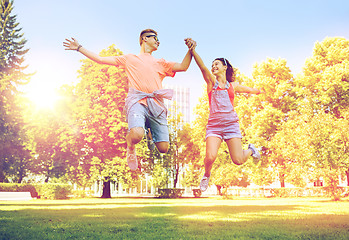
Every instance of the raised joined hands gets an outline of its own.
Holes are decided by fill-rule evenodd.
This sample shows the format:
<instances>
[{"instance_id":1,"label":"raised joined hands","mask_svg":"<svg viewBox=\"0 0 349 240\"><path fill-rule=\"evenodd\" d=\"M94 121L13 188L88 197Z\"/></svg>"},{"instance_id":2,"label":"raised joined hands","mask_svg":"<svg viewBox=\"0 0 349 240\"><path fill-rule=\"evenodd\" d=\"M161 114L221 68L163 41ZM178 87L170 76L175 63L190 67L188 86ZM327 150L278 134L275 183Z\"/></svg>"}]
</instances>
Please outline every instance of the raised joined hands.
<instances>
[{"instance_id":1,"label":"raised joined hands","mask_svg":"<svg viewBox=\"0 0 349 240\"><path fill-rule=\"evenodd\" d=\"M196 48L197 44L195 40L194 42L194 40L190 38L186 38L185 40L185 44L187 45L190 51L192 51Z\"/></svg>"}]
</instances>

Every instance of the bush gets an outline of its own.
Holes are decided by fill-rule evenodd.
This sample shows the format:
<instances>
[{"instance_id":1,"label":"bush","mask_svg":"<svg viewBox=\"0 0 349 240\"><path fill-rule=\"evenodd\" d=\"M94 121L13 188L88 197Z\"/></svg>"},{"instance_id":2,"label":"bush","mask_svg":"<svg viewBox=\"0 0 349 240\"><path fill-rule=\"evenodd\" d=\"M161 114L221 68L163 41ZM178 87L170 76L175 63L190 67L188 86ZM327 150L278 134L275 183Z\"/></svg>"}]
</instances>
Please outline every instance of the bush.
<instances>
[{"instance_id":1,"label":"bush","mask_svg":"<svg viewBox=\"0 0 349 240\"><path fill-rule=\"evenodd\" d=\"M10 183L0 183L0 191L3 192L29 192L31 193L31 197L36 198L38 197L38 193L34 185L30 184L26 184Z\"/></svg>"},{"instance_id":2,"label":"bush","mask_svg":"<svg viewBox=\"0 0 349 240\"><path fill-rule=\"evenodd\" d=\"M158 189L159 198L178 198L182 197L183 193L184 193L184 189L168 188L164 189Z\"/></svg>"},{"instance_id":3,"label":"bush","mask_svg":"<svg viewBox=\"0 0 349 240\"><path fill-rule=\"evenodd\" d=\"M46 183L44 184L37 184L36 187L37 191L38 191L40 198L47 199L67 199L70 194L71 194L72 190L72 186L67 184L60 184L50 183Z\"/></svg>"},{"instance_id":4,"label":"bush","mask_svg":"<svg viewBox=\"0 0 349 240\"><path fill-rule=\"evenodd\" d=\"M78 190L73 190L72 193L73 197L76 198L82 198L91 197L93 195L93 191L92 190L88 190L76 189Z\"/></svg>"},{"instance_id":5,"label":"bush","mask_svg":"<svg viewBox=\"0 0 349 240\"><path fill-rule=\"evenodd\" d=\"M200 197L202 193L201 189L193 189L192 192L193 190L193 194L195 198L199 198Z\"/></svg>"}]
</instances>

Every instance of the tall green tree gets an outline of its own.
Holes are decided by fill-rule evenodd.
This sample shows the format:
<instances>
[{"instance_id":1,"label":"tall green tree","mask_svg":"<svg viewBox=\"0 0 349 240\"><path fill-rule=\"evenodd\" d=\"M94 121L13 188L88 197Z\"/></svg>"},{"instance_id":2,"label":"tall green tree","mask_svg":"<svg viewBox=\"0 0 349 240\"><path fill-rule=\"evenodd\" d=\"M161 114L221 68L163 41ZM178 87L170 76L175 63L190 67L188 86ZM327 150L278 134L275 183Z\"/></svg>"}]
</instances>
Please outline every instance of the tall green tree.
<instances>
[{"instance_id":1,"label":"tall green tree","mask_svg":"<svg viewBox=\"0 0 349 240\"><path fill-rule=\"evenodd\" d=\"M270 144L272 139L282 125L283 122L287 121L289 113L293 110L297 108L296 100L296 96L294 92L294 79L285 59L273 59L269 58L260 64L256 64L252 73L253 79L242 77L238 79L243 85L255 87L265 90L264 94L251 96L244 94L237 95L236 106L236 110L240 119L240 125L242 130L243 140L245 144L251 142L259 146L263 147L261 167L266 169L273 168L273 171L259 171L259 173L270 175L274 172L278 173L277 179L280 181L282 187L285 187L285 177L288 172L287 168L289 165L288 161L279 154L277 154L279 147ZM254 176L263 179L267 179L266 185L270 182L271 176Z\"/></svg>"},{"instance_id":2,"label":"tall green tree","mask_svg":"<svg viewBox=\"0 0 349 240\"><path fill-rule=\"evenodd\" d=\"M321 42L316 42L313 51L313 55L307 59L302 73L295 80L297 91L303 98L303 102L299 106L309 108L308 115L308 119L317 119L320 115L325 117L333 122L333 127L339 124L345 125L348 118L349 104L349 40L342 37L327 37ZM339 152L343 154L340 161L335 157L330 161L335 162L337 167L347 165L347 161L348 148L345 143L345 138L342 138L341 143L335 143L339 146L343 146ZM338 138L333 131L331 138ZM347 166L347 179L349 179L349 169ZM323 112L331 115L322 115ZM326 147L335 147L330 145L326 145ZM335 121L331 116L338 119ZM331 169L335 168L332 164ZM326 124L320 122L321 125ZM329 129L327 127L323 129Z\"/></svg>"},{"instance_id":3,"label":"tall green tree","mask_svg":"<svg viewBox=\"0 0 349 240\"><path fill-rule=\"evenodd\" d=\"M199 99L199 103L197 105L194 109L194 114L196 115L195 120L191 123L192 127L189 130L189 136L194 144L196 151L196 155L189 158L190 159L189 166L189 171L191 172L186 174L186 181L188 185L193 186L198 186L200 182L202 176L204 172L204 160L206 152L205 135L206 137L206 127L209 115L209 106L208 99L206 91L206 85L207 84L203 85L203 90L202 95ZM214 172L214 169L211 170Z\"/></svg>"},{"instance_id":4,"label":"tall green tree","mask_svg":"<svg viewBox=\"0 0 349 240\"><path fill-rule=\"evenodd\" d=\"M185 175L185 185L191 187L198 187L201 177L201 170L202 164L200 154L200 150L199 146L193 137L194 130L189 123L185 123L183 128L178 137L182 143L183 147L181 153L181 158L185 160L184 163L186 164Z\"/></svg>"},{"instance_id":5,"label":"tall green tree","mask_svg":"<svg viewBox=\"0 0 349 240\"><path fill-rule=\"evenodd\" d=\"M343 38L335 38L327 38L322 42L317 42L314 47L313 55L307 59L303 72L294 79L294 92L297 96L296 98L297 108L288 115L288 121L283 123L274 137L270 142L270 145L274 146L275 151L270 154L272 158L279 158L286 159L288 163L286 169L288 174L284 177L288 182L298 186L304 186L311 181L315 181L321 178L325 179L325 185L330 186L331 190L331 194L335 197L338 193L337 188L339 177L348 174L348 133L344 129L348 129L348 96L349 84L348 80L349 72L349 41Z\"/></svg>"},{"instance_id":6,"label":"tall green tree","mask_svg":"<svg viewBox=\"0 0 349 240\"><path fill-rule=\"evenodd\" d=\"M44 176L44 181L48 183L50 179L64 176L68 168L68 159L71 157L69 152L63 150L59 140L60 140L61 129L65 123L60 114L53 109L37 109L33 106L29 106L26 115L26 131L29 139L28 148L31 150L32 158L28 167L29 171L34 174Z\"/></svg>"},{"instance_id":7,"label":"tall green tree","mask_svg":"<svg viewBox=\"0 0 349 240\"><path fill-rule=\"evenodd\" d=\"M73 105L72 110L72 126L76 126L81 136L78 140L84 142L76 143L72 143L84 147L79 150L84 154L76 154L83 157L77 161L83 161L85 166L89 166L90 179L94 180L103 181L104 185L102 197L110 198L110 181L122 181L131 185L134 183L133 178L136 178L136 173L131 173L127 168L126 157L126 142L125 138L127 130L126 118L124 112L124 106L126 95L128 90L127 83L127 79L124 70L111 66L98 64L88 59L84 59L79 74L80 81L74 88L72 92ZM112 45L107 49L102 51L100 55L104 56L119 55L123 53ZM68 133L66 138L71 138L71 133Z\"/></svg>"},{"instance_id":8,"label":"tall green tree","mask_svg":"<svg viewBox=\"0 0 349 240\"><path fill-rule=\"evenodd\" d=\"M331 113L337 118L343 118L342 112L347 111L349 104L349 40L341 37L327 37L321 42L317 42L314 47L312 56L307 59L301 75L295 79L295 81L297 88L297 93L306 99L305 104L309 104L314 111L321 110Z\"/></svg>"},{"instance_id":9,"label":"tall green tree","mask_svg":"<svg viewBox=\"0 0 349 240\"><path fill-rule=\"evenodd\" d=\"M168 112L175 112L176 114L169 115L168 121L169 127L169 136L170 140L169 151L165 154L160 154L156 149L148 155L154 160L147 165L152 166L150 173L152 176L152 183L155 188L164 187L168 186L170 183L174 184L170 187L176 188L179 181L188 186L193 186L193 181L196 182L192 175L197 175L198 167L193 167L200 158L198 157L200 154L198 146L194 143L194 139L192 137L192 129L189 124L183 122L183 114L178 111L176 103L173 104L174 110ZM184 178L181 177L180 173L184 174ZM191 181L187 177L191 176ZM190 169L187 169L188 165Z\"/></svg>"},{"instance_id":10,"label":"tall green tree","mask_svg":"<svg viewBox=\"0 0 349 240\"><path fill-rule=\"evenodd\" d=\"M0 182L5 181L9 181L9 178L19 182L23 179L25 172L24 163L26 159L30 158L29 151L24 147L25 135L23 129L23 121L21 115L20 101L18 87L21 85L28 83L28 75L24 73L25 66L23 66L24 56L28 51L28 49L24 49L26 41L23 36L15 15L12 14L13 8L13 1L5 0L0 0L0 89Z\"/></svg>"},{"instance_id":11,"label":"tall green tree","mask_svg":"<svg viewBox=\"0 0 349 240\"><path fill-rule=\"evenodd\" d=\"M169 151L165 154L164 155L164 165L165 169L167 169L169 174L168 174L171 179L173 179L173 188L176 188L179 178L179 173L182 168L183 168L184 164L184 160L186 160L181 157L182 147L183 149L182 143L179 138L179 135L182 130L183 120L182 113L178 113L180 114L175 114L169 117L169 132L170 142ZM177 108L176 103L173 107L173 108ZM179 111L175 111L173 112L177 112Z\"/></svg>"}]
</instances>

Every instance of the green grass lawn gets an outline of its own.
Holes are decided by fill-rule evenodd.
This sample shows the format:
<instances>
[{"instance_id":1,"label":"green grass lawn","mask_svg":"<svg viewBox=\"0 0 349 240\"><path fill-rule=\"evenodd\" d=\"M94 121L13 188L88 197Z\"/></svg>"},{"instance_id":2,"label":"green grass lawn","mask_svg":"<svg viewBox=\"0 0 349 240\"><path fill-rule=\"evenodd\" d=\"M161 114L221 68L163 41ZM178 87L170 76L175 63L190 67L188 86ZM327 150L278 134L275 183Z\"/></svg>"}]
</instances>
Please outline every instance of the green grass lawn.
<instances>
[{"instance_id":1,"label":"green grass lawn","mask_svg":"<svg viewBox=\"0 0 349 240\"><path fill-rule=\"evenodd\" d=\"M118 198L106 199L92 198L94 199L65 200L0 201L0 239L120 239L335 239L349 239L349 200L334 202L328 199L316 198L290 198L250 199L239 198L228 200L224 200L220 198L193 198L171 199L137 198Z\"/></svg>"}]
</instances>

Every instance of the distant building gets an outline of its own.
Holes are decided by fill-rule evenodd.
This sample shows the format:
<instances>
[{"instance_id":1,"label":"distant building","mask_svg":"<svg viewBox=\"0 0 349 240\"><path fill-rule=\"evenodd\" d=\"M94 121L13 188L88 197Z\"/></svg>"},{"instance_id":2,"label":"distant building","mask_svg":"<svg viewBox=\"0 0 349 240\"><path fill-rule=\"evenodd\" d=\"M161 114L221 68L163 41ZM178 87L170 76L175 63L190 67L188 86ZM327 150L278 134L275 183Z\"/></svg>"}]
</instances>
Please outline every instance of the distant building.
<instances>
[{"instance_id":1,"label":"distant building","mask_svg":"<svg viewBox=\"0 0 349 240\"><path fill-rule=\"evenodd\" d=\"M183 115L183 122L185 123L189 123L190 121L190 89L185 87L169 85L164 85L163 88L172 89L174 90L174 95L172 100L165 100L165 104L169 112L168 113L168 118L170 118L174 115L178 115L178 113L182 113ZM174 108L174 106L177 106L177 109Z\"/></svg>"}]
</instances>

